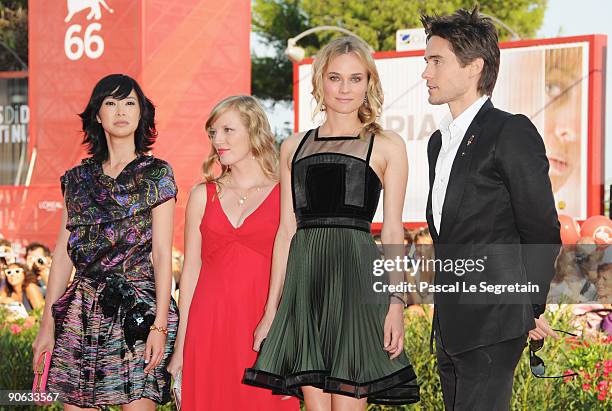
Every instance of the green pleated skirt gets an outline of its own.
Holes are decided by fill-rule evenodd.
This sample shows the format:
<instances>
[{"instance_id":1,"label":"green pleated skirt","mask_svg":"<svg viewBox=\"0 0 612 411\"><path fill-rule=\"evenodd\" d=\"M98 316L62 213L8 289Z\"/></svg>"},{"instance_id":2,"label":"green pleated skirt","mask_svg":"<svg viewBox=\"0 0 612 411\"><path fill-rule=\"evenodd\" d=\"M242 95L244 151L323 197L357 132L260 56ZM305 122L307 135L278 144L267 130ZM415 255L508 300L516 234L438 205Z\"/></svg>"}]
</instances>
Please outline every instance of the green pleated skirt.
<instances>
[{"instance_id":1,"label":"green pleated skirt","mask_svg":"<svg viewBox=\"0 0 612 411\"><path fill-rule=\"evenodd\" d=\"M405 353L392 360L383 348L384 324L389 302L385 294L375 304L372 298L373 261L381 256L369 232L348 228L327 227L299 229L293 237L290 248L282 298L270 330L260 349L256 363L245 371L243 383L271 389L275 394L288 394L301 397L300 386L314 386L329 392L360 398L367 397L370 403L393 405L412 403L419 401L419 391L414 371Z\"/></svg>"}]
</instances>

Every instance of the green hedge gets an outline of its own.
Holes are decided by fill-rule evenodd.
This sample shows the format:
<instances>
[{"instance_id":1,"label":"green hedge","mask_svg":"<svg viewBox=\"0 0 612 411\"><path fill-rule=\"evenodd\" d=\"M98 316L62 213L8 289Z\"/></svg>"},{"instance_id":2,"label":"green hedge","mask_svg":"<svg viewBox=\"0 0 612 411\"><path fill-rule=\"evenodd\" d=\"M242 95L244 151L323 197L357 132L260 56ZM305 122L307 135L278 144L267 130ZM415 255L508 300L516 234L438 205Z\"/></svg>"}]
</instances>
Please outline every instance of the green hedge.
<instances>
[{"instance_id":1,"label":"green hedge","mask_svg":"<svg viewBox=\"0 0 612 411\"><path fill-rule=\"evenodd\" d=\"M540 379L533 377L529 369L527 349L523 354L516 372L511 410L545 411L550 410L612 410L612 338L602 334L592 339L586 340L571 338L547 339L544 348L538 354L546 361L547 372L561 375L570 370L578 372L581 376L567 379ZM31 388L32 380L32 373L30 365L32 361L31 344L38 330L39 313L35 313L34 318L27 321L21 320L15 323L7 323L0 308L0 390L27 390ZM406 322L407 326L405 342L407 354L413 363L421 389L421 400L418 404L402 407L369 406L369 410L443 410L440 382L436 370L435 356L429 354L429 342L430 322L427 316L417 316L406 312ZM558 310L546 314L553 328L572 331L570 306L563 306ZM175 409L171 403L157 409L164 410ZM45 409L60 410L61 406L57 404ZM110 410L118 410L118 407L111 407Z\"/></svg>"},{"instance_id":2,"label":"green hedge","mask_svg":"<svg viewBox=\"0 0 612 411\"><path fill-rule=\"evenodd\" d=\"M561 338L557 340L547 337L544 348L537 354L545 361L548 375L562 375L568 370L579 372L581 376L567 379L542 379L534 377L530 371L528 353L526 348L516 369L511 410L545 411L554 410L612 410L612 404L612 374L606 373L606 369L612 372L612 338L601 334L594 339L583 342L581 338ZM442 394L434 356L429 354L429 343L430 321L425 317L407 316L406 321L407 327L406 336L407 352L414 365L421 389L421 403L401 408L405 410L443 410ZM572 319L571 306L564 306L554 312L547 312L547 317L553 328L569 331L574 331L571 325ZM607 387L604 401L599 399L598 385ZM590 374L591 386L584 390L585 374ZM370 410L396 410L399 408L370 406Z\"/></svg>"}]
</instances>

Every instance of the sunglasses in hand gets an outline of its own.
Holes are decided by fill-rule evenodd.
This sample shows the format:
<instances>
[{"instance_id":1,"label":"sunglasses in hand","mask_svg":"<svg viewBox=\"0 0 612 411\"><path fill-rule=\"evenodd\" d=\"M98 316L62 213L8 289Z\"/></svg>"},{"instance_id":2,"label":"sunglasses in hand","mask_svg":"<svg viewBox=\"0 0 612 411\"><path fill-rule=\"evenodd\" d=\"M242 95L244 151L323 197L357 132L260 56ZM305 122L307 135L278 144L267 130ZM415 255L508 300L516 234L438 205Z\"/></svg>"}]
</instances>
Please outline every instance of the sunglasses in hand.
<instances>
[{"instance_id":1,"label":"sunglasses in hand","mask_svg":"<svg viewBox=\"0 0 612 411\"><path fill-rule=\"evenodd\" d=\"M544 361L538 356L535 353L543 348L544 343L545 339L538 340L534 340L530 339L528 343L529 348L530 368L533 375L538 378L559 378L572 377L578 375L577 373L571 373L563 375L557 376L546 376L546 367ZM577 337L577 335L572 333L556 329L554 331L566 334L572 336Z\"/></svg>"}]
</instances>

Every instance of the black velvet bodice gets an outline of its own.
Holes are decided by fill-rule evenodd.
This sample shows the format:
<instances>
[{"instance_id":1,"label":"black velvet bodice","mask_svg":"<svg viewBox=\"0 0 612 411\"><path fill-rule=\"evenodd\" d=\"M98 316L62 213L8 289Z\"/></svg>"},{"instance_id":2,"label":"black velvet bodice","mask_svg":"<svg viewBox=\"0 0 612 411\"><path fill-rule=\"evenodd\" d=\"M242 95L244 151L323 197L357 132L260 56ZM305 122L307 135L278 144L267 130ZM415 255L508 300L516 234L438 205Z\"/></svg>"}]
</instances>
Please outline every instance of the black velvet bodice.
<instances>
[{"instance_id":1,"label":"black velvet bodice","mask_svg":"<svg viewBox=\"0 0 612 411\"><path fill-rule=\"evenodd\" d=\"M293 205L298 228L321 227L341 227L358 229L369 232L371 223L377 208L382 185L380 180L369 164L374 140L373 134L365 138L355 137L318 137L318 128L306 133L296 150L292 163L292 189Z\"/></svg>"}]
</instances>

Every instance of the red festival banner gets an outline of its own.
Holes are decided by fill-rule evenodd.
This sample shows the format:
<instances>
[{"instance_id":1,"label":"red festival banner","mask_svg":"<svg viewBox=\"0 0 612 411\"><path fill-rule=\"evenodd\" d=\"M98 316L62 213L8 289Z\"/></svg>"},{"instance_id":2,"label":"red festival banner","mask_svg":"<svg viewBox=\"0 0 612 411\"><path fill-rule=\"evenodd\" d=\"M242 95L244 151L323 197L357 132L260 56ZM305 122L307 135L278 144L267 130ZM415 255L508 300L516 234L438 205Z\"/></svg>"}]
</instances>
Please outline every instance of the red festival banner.
<instances>
[{"instance_id":1,"label":"red festival banner","mask_svg":"<svg viewBox=\"0 0 612 411\"><path fill-rule=\"evenodd\" d=\"M204 123L214 103L229 95L248 94L250 89L250 2L242 0L184 0L171 2L163 0L58 0L58 1L29 1L29 101L31 109L29 148L30 166L29 189L2 187L2 202L10 211L0 217L0 234L18 243L38 241L53 245L60 223L62 199L58 179L66 170L78 164L86 155L81 144L80 121L77 114L82 111L96 82L109 73L124 73L136 78L156 107L156 117L159 137L152 154L168 161L173 166L179 189L179 200L175 219L174 244L182 249L184 216L184 208L191 186L201 180L201 165L211 147L204 132Z\"/></svg>"}]
</instances>

